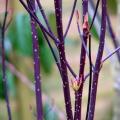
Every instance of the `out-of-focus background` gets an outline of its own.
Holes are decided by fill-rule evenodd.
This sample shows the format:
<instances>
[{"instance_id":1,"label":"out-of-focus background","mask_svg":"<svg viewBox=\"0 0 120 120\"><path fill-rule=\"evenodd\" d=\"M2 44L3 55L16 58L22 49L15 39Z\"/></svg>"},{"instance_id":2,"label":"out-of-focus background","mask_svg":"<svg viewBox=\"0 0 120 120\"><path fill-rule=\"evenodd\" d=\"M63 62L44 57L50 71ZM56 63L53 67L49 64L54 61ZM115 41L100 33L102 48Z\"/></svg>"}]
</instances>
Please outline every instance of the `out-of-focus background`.
<instances>
[{"instance_id":1,"label":"out-of-focus background","mask_svg":"<svg viewBox=\"0 0 120 120\"><path fill-rule=\"evenodd\" d=\"M5 42L6 53L7 69L7 75L9 91L10 99L10 103L12 111L13 120L36 120L35 105L35 97L33 89L34 84L33 69L32 48L31 35L29 21L29 17L20 3L18 1L20 0L9 0L9 15L8 19L12 19L11 23L6 33ZM41 47L40 46L41 64L41 68L42 88L44 105L44 112L45 120L65 120L65 112L63 95L62 88L62 84L61 80L60 75L56 66L54 60L41 32L39 30L39 38L41 38L39 42ZM115 90L114 86L116 73L115 70L115 66L117 62L116 60L116 56L114 56L104 64L99 78L99 82L97 98L95 117L95 120L112 120L114 113ZM76 20L76 16L74 15L73 19L68 35L66 39L66 51L67 59L70 64L77 74L79 70L80 51L81 41L77 29ZM119 36L119 23L118 4L119 0L108 0L108 9L111 21L112 21L112 25L116 35ZM55 21L54 14L54 0L40 0L43 6L48 18L53 31L56 35ZM6 105L4 99L4 93L2 85L1 70L0 71L0 120L7 120L7 114ZM65 31L71 11L72 6L73 4L73 0L63 0L63 21L64 31ZM88 85L88 80L86 80L84 87L83 98L83 102L82 117L84 118L86 112L86 108ZM92 43L92 59L95 63L96 54L98 46L98 42L97 36L93 36ZM104 58L111 50L115 49L112 44L111 39L106 33L106 45L105 49ZM5 0L0 0L0 24L2 23L4 12ZM80 17L82 17L81 3L81 0L79 0L76 9L79 9L80 13ZM72 103L74 104L74 92L71 88ZM89 65L87 59L86 68L86 75L89 71L88 67ZM69 72L69 80L73 79ZM38 13L42 22L41 16L38 11ZM0 56L0 63L1 61L1 54ZM81 19L80 23L82 23L82 18ZM101 9L99 6L99 12Z\"/></svg>"}]
</instances>

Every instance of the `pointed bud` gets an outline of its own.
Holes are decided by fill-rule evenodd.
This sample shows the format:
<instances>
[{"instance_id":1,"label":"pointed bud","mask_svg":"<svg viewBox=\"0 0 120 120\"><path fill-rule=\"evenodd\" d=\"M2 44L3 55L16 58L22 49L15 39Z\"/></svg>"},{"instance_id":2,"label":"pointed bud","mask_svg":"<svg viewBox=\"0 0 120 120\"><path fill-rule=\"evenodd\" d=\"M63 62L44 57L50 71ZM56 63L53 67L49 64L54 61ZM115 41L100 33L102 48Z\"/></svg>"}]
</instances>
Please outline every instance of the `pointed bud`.
<instances>
[{"instance_id":1,"label":"pointed bud","mask_svg":"<svg viewBox=\"0 0 120 120\"><path fill-rule=\"evenodd\" d=\"M76 18L78 24L79 22L80 15L78 10L76 10Z\"/></svg>"}]
</instances>

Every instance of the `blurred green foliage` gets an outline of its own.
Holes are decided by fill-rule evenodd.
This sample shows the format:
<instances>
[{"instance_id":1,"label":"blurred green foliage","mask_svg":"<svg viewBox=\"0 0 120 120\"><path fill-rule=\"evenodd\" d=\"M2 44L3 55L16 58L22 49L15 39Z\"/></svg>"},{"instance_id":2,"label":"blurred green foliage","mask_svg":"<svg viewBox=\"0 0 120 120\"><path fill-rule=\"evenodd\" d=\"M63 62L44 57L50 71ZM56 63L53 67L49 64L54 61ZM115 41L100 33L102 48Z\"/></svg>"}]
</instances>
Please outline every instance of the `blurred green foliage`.
<instances>
[{"instance_id":1,"label":"blurred green foliage","mask_svg":"<svg viewBox=\"0 0 120 120\"><path fill-rule=\"evenodd\" d=\"M108 12L112 14L116 14L117 12L117 0L107 0L107 4Z\"/></svg>"},{"instance_id":2,"label":"blurred green foliage","mask_svg":"<svg viewBox=\"0 0 120 120\"><path fill-rule=\"evenodd\" d=\"M29 15L27 15L23 13L20 13L15 16L14 17L11 24L8 29L7 36L5 39L5 49L7 50L6 53L6 57L8 61L11 61L11 53L13 53L12 57L12 63L16 68L16 63L18 67L19 66L18 64L20 63L16 62L16 61L21 55L22 59L25 57L28 57L28 61L30 57L31 60L33 56L32 47L32 38L31 31L30 20ZM40 49L39 49L40 54L41 66L45 73L50 73L52 68L53 62L53 58L51 54L50 50L44 39L44 37L41 31L37 25L38 38L39 40ZM50 100L47 100L44 105L44 119L47 120L59 120L58 115L58 113L54 110L52 105L51 104ZM7 78L9 93L12 93L10 94L15 95L15 91L16 91L15 87L17 87L16 84L16 78L7 68L6 73ZM0 99L4 99L5 97L4 88L2 78L2 72L0 69ZM55 18L52 13L49 16L50 23L53 31L55 32L56 30L54 27ZM23 65L25 64L23 60ZM30 78L30 76L28 76L26 77ZM26 75L28 74L27 72ZM39 17L41 17L40 15ZM18 55L19 57L17 57ZM14 55L15 54L17 55Z\"/></svg>"},{"instance_id":3,"label":"blurred green foliage","mask_svg":"<svg viewBox=\"0 0 120 120\"><path fill-rule=\"evenodd\" d=\"M18 54L26 55L28 56L32 56L32 41L30 27L29 20L29 16L21 13L17 15L16 15L13 20L11 25L10 26L8 30L8 37L10 40L11 41L13 50Z\"/></svg>"},{"instance_id":4,"label":"blurred green foliage","mask_svg":"<svg viewBox=\"0 0 120 120\"><path fill-rule=\"evenodd\" d=\"M55 23L56 25L56 21L55 14L52 12L50 12L48 16L49 23L51 28L55 35L57 35L57 31L56 27Z\"/></svg>"},{"instance_id":5,"label":"blurred green foliage","mask_svg":"<svg viewBox=\"0 0 120 120\"><path fill-rule=\"evenodd\" d=\"M3 85L2 76L2 71L0 69L0 99L4 99L5 95L3 88L4 89ZM1 66L0 65L0 67L1 67Z\"/></svg>"},{"instance_id":6,"label":"blurred green foliage","mask_svg":"<svg viewBox=\"0 0 120 120\"><path fill-rule=\"evenodd\" d=\"M99 37L98 33L96 29L97 29L94 25L94 23L92 29L91 27L91 32L94 38L97 40L99 39ZM90 16L89 17L89 25L92 21L92 20Z\"/></svg>"},{"instance_id":7,"label":"blurred green foliage","mask_svg":"<svg viewBox=\"0 0 120 120\"><path fill-rule=\"evenodd\" d=\"M24 13L20 13L15 16L14 16L11 24L8 29L7 36L5 39L5 49L7 50L6 53L6 57L9 62L10 58L10 54L12 53L17 54L12 56L13 57L15 57L11 59L14 60L13 63L17 60L16 55L18 56L27 57L31 59L32 59L33 54L32 49L32 37L31 33L30 20L29 15L27 15ZM53 58L49 49L49 48L44 39L44 37L41 31L37 25L38 36L40 48L40 54L41 66L44 72L46 73L50 73L52 68L53 62ZM8 80L8 86L12 94L14 94L15 90L14 83L15 85L14 77L8 69L6 72ZM0 71L0 98L4 98L3 84L2 79L2 71ZM24 60L23 63L24 65ZM29 75L28 78L30 77ZM17 64L19 64L18 62ZM16 62L15 63L16 65Z\"/></svg>"},{"instance_id":8,"label":"blurred green foliage","mask_svg":"<svg viewBox=\"0 0 120 120\"><path fill-rule=\"evenodd\" d=\"M29 23L30 19L29 16L23 13L20 13L16 15L13 20L12 23L9 28L8 33L8 38L10 39L12 46L13 51L15 51L15 53L20 55L32 57L32 39L31 32L30 21ZM53 60L51 53L46 43L45 42L44 38L40 29L36 29L38 30L38 36L40 47L40 56L42 69L47 73L50 73L52 68Z\"/></svg>"},{"instance_id":9,"label":"blurred green foliage","mask_svg":"<svg viewBox=\"0 0 120 120\"><path fill-rule=\"evenodd\" d=\"M48 102L48 99L44 105L44 120L59 120L58 113L56 111L56 107L55 109L53 104L52 106L52 102L51 104L50 99Z\"/></svg>"},{"instance_id":10,"label":"blurred green foliage","mask_svg":"<svg viewBox=\"0 0 120 120\"><path fill-rule=\"evenodd\" d=\"M15 91L14 80L14 76L8 69L6 72L7 85L9 86L7 87L9 94L10 92L10 95L14 96L15 95ZM2 71L0 68L0 99L4 99L5 97L4 86L2 76ZM0 65L0 67L1 67L1 66Z\"/></svg>"}]
</instances>

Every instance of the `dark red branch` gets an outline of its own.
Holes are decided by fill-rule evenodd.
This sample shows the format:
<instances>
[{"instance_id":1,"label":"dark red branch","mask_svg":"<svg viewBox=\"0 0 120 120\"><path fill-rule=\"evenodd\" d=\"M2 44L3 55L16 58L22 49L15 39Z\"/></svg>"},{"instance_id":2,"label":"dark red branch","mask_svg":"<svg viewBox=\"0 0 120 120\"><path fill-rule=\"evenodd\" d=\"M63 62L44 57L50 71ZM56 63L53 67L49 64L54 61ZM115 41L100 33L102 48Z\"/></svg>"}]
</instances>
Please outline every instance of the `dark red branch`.
<instances>
[{"instance_id":1,"label":"dark red branch","mask_svg":"<svg viewBox=\"0 0 120 120\"><path fill-rule=\"evenodd\" d=\"M95 65L95 67L93 75L93 80L91 93L90 106L88 116L88 120L93 120L94 118L95 107L96 101L97 88L99 75L100 71L102 58L104 49L105 38L106 26L106 0L102 0L102 15L101 26L100 41L99 46L98 53Z\"/></svg>"},{"instance_id":2,"label":"dark red branch","mask_svg":"<svg viewBox=\"0 0 120 120\"><path fill-rule=\"evenodd\" d=\"M84 70L86 58L86 51L83 44L82 45L81 50L80 60L80 64L79 77L80 81L81 79L81 84L80 89L76 92L75 93L75 109L74 120L81 120L81 116L82 104L82 96L84 81ZM88 14L88 0L82 0L83 14L83 25L85 21L85 16L89 15ZM87 37L88 39L87 33L88 33L87 29L84 29L83 27L83 40L85 44L86 47L87 45Z\"/></svg>"},{"instance_id":3,"label":"dark red branch","mask_svg":"<svg viewBox=\"0 0 120 120\"><path fill-rule=\"evenodd\" d=\"M72 113L71 100L69 86L68 76L67 71L66 59L65 52L64 41L63 32L62 17L62 0L54 0L55 7L56 21L57 30L59 41L60 39L60 44L58 46L59 53L60 57L61 71L62 78L63 84L64 98L65 102L65 106L66 110L67 120L73 120L73 115Z\"/></svg>"},{"instance_id":4,"label":"dark red branch","mask_svg":"<svg viewBox=\"0 0 120 120\"><path fill-rule=\"evenodd\" d=\"M32 37L33 49L34 65L34 70L35 86L36 99L37 115L37 120L43 120L42 105L42 95L41 84L40 69L40 62L39 51L39 47L38 38L36 26L37 25L35 21L31 15L30 14L31 22ZM30 10L34 13L32 14L35 14L35 2L34 0L30 0L29 2L28 0L28 5L29 9L32 9Z\"/></svg>"}]
</instances>

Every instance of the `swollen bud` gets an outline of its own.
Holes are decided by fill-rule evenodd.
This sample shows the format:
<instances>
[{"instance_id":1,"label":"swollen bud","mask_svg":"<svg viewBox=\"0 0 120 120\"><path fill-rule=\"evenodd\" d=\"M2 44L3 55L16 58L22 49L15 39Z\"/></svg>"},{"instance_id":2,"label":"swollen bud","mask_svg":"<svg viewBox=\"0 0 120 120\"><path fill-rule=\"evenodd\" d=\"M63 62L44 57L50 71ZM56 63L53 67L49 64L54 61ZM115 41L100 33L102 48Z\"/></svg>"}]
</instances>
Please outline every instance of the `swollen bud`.
<instances>
[{"instance_id":1,"label":"swollen bud","mask_svg":"<svg viewBox=\"0 0 120 120\"><path fill-rule=\"evenodd\" d=\"M89 30L89 26L88 19L88 13L86 13L86 15L84 17L83 26L83 30Z\"/></svg>"},{"instance_id":2,"label":"swollen bud","mask_svg":"<svg viewBox=\"0 0 120 120\"><path fill-rule=\"evenodd\" d=\"M76 78L72 80L71 81L71 85L74 91L78 91L81 85L81 79L77 78Z\"/></svg>"}]
</instances>

